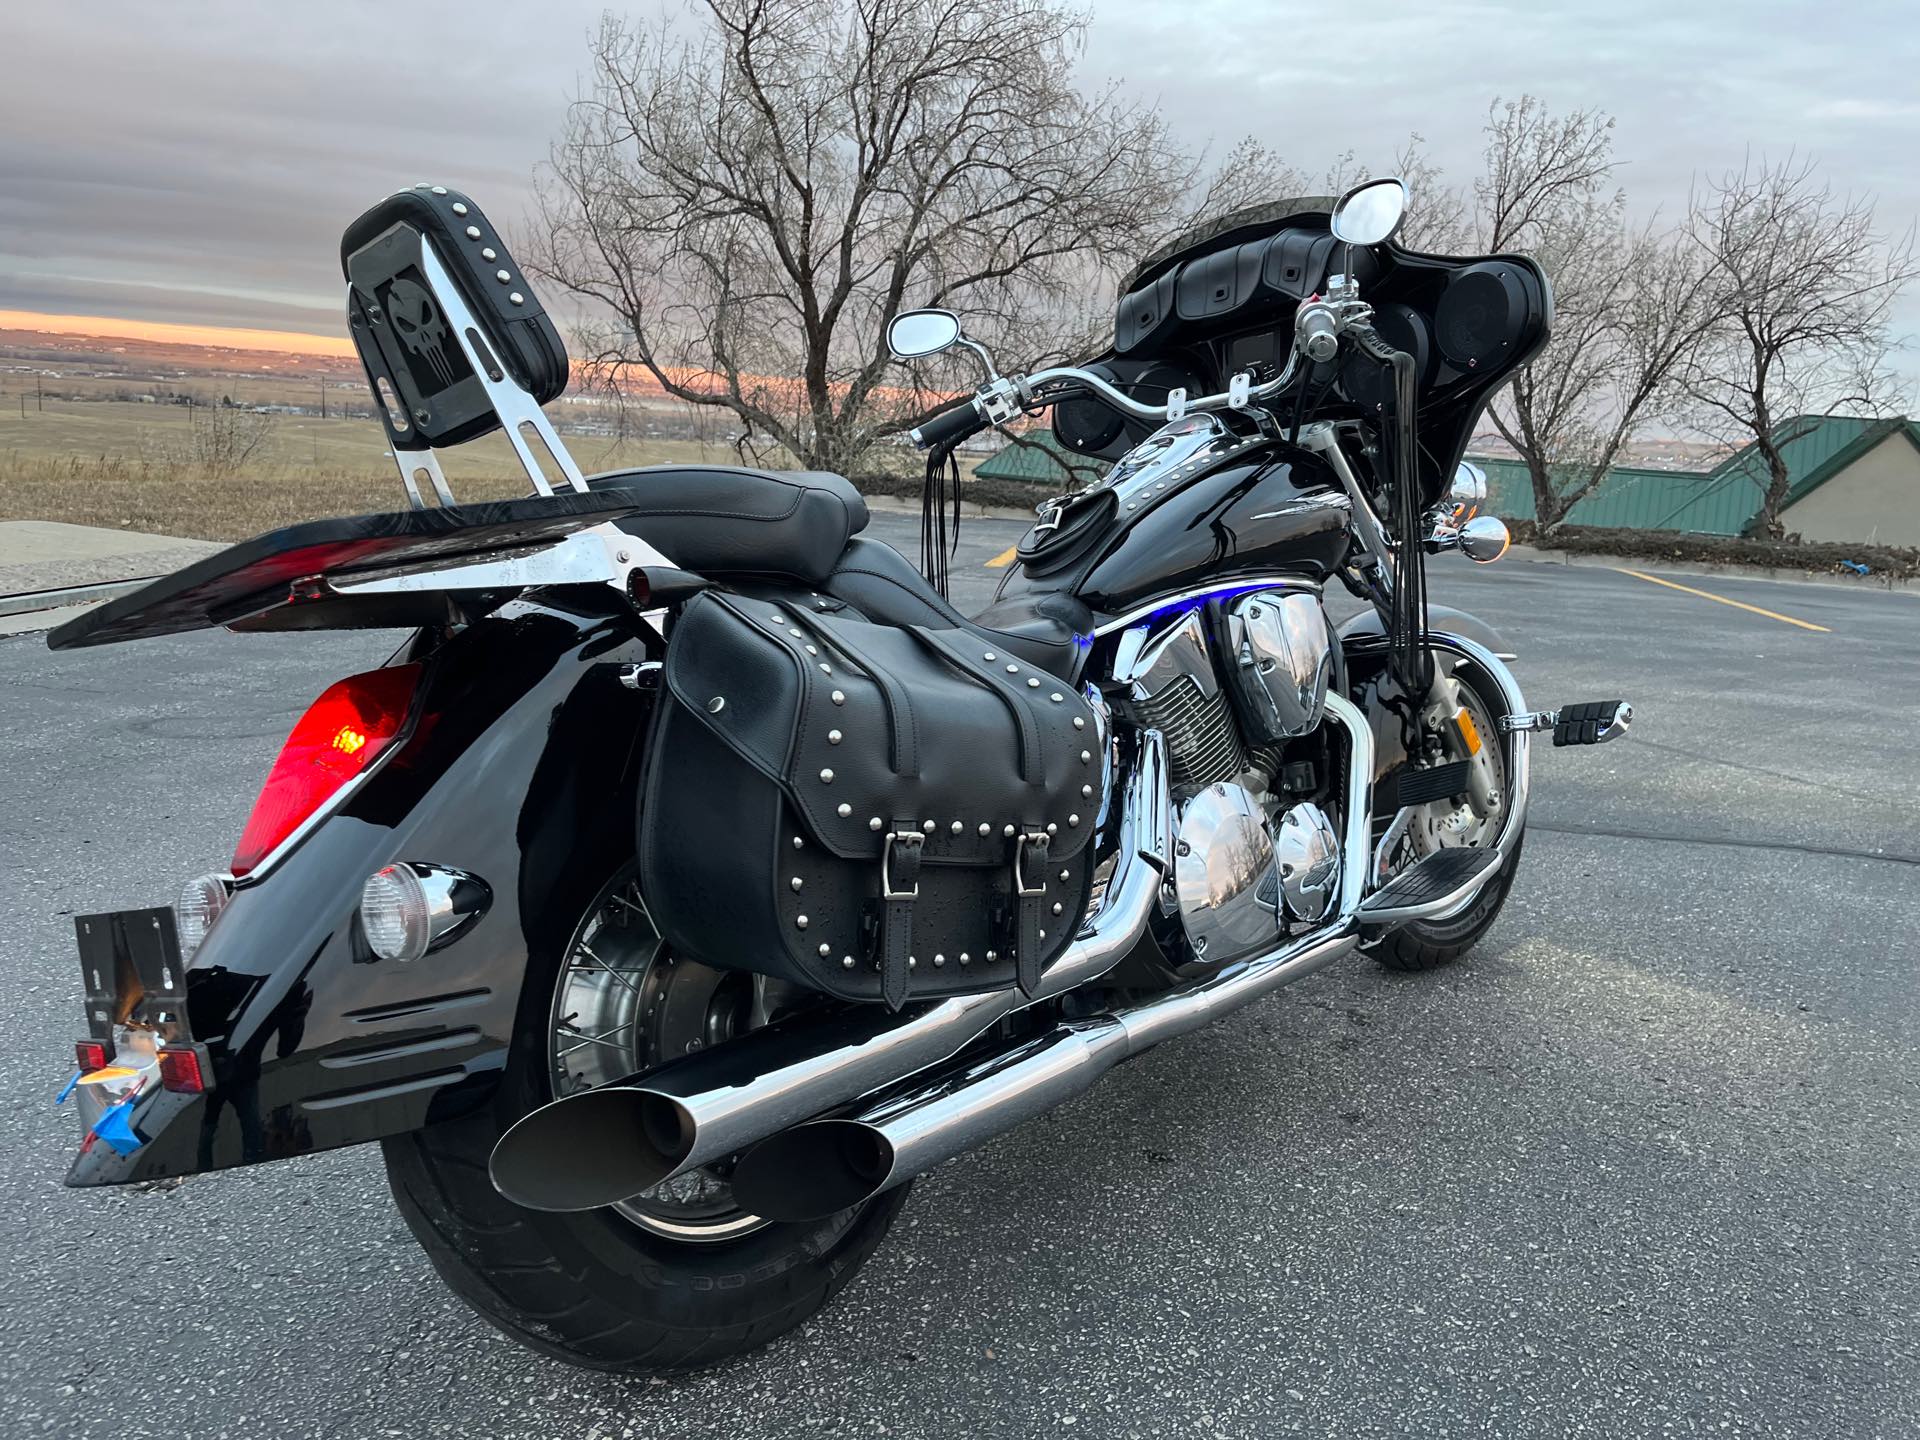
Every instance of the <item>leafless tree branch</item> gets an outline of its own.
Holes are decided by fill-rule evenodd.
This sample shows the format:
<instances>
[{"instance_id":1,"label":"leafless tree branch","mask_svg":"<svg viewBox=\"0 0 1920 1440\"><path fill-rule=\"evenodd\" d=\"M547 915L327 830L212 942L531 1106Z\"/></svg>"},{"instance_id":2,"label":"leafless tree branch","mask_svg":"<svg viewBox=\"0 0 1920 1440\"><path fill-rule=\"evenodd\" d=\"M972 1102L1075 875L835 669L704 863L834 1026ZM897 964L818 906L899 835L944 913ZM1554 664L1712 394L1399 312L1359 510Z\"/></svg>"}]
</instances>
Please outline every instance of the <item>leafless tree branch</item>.
<instances>
[{"instance_id":1,"label":"leafless tree branch","mask_svg":"<svg viewBox=\"0 0 1920 1440\"><path fill-rule=\"evenodd\" d=\"M1790 154L1778 163L1749 157L1740 169L1698 187L1689 202L1685 233L1701 264L1721 319L1681 374L1696 425L1731 441L1754 444L1764 464L1758 524L1772 538L1785 533L1780 517L1792 479L1784 449L1811 429L1806 417L1832 413L1876 414L1889 404L1895 384L1887 363L1895 347L1890 332L1891 309L1906 286L1920 275L1913 229L1889 239L1878 230L1872 198L1837 194L1812 160Z\"/></svg>"}]
</instances>

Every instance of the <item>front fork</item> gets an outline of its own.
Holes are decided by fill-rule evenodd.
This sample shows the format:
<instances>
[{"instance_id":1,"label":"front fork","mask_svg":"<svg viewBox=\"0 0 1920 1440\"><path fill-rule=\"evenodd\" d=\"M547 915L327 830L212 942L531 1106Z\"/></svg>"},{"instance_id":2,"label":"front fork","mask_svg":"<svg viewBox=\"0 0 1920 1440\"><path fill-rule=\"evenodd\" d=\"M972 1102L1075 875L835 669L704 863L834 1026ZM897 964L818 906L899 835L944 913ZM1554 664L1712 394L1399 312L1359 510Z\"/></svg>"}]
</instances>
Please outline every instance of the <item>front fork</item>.
<instances>
[{"instance_id":1,"label":"front fork","mask_svg":"<svg viewBox=\"0 0 1920 1440\"><path fill-rule=\"evenodd\" d=\"M1460 697L1460 683L1454 674L1437 669L1421 719L1428 732L1440 736L1449 760L1467 764L1467 801L1478 820L1491 820L1500 811L1502 799L1490 755L1490 746L1498 743L1498 736L1481 734L1482 728Z\"/></svg>"}]
</instances>

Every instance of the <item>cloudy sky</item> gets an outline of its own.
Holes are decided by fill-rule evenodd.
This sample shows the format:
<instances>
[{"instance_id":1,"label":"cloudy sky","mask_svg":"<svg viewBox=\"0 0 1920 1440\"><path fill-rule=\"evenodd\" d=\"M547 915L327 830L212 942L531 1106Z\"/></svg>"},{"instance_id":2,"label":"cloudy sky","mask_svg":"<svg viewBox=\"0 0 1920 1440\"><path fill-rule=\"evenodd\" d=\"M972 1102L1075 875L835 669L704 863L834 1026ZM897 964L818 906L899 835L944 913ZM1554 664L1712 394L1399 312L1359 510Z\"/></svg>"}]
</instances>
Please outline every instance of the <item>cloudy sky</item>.
<instances>
[{"instance_id":1,"label":"cloudy sky","mask_svg":"<svg viewBox=\"0 0 1920 1440\"><path fill-rule=\"evenodd\" d=\"M336 242L345 223L385 191L428 178L466 188L509 230L586 65L586 39L604 0L405 0L275 3L271 0L8 0L0 27L0 309L340 334ZM1195 145L1256 131L1309 171L1346 149L1383 156L1417 130L1453 179L1471 177L1488 99L1532 92L1557 108L1599 104L1617 114L1621 177L1638 209L1678 210L1694 173L1738 164L1745 150L1814 152L1841 187L1876 192L1885 226L1904 230L1920 211L1920 25L1912 4L1856 0L1793 4L1754 0L1378 0L1368 7L1247 0L1095 0L1083 75L1090 84L1114 76L1161 106ZM645 0L629 13L679 12L679 0ZM1920 299L1911 299L1901 324L1920 331Z\"/></svg>"}]
</instances>

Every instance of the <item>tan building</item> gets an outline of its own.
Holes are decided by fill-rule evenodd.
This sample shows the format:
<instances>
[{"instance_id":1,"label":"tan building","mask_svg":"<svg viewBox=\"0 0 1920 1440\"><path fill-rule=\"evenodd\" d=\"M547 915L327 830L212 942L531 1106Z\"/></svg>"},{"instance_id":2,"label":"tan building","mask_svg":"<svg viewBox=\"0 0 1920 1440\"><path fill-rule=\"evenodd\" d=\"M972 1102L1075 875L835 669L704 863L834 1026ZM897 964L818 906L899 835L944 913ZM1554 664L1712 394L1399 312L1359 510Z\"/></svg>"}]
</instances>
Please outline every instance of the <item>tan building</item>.
<instances>
[{"instance_id":1,"label":"tan building","mask_svg":"<svg viewBox=\"0 0 1920 1440\"><path fill-rule=\"evenodd\" d=\"M1920 421L1901 418L1876 419L1844 416L1802 415L1781 422L1776 431L1789 472L1789 488L1781 519L1786 532L1810 540L1920 548ZM1568 518L1575 525L1726 535L1752 533L1767 481L1766 465L1751 443L1708 472L1616 467L1605 482L1576 503ZM1506 518L1533 519L1534 503L1525 465L1509 458L1481 461L1488 476L1494 512Z\"/></svg>"},{"instance_id":2,"label":"tan building","mask_svg":"<svg viewBox=\"0 0 1920 1440\"><path fill-rule=\"evenodd\" d=\"M1786 530L1810 541L1847 541L1920 548L1920 422L1902 419L1868 422L1820 416L1818 425L1856 429L1857 434L1831 437L1844 442L1794 479L1781 518Z\"/></svg>"}]
</instances>

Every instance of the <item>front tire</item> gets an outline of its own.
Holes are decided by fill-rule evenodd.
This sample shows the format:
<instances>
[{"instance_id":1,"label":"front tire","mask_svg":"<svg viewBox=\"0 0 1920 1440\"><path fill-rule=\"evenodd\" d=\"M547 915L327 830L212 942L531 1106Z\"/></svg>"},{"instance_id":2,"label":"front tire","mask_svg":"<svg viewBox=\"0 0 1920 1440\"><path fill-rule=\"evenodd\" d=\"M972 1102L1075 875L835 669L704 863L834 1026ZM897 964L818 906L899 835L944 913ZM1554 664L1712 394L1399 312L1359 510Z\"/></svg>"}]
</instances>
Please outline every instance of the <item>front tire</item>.
<instances>
[{"instance_id":1,"label":"front tire","mask_svg":"<svg viewBox=\"0 0 1920 1440\"><path fill-rule=\"evenodd\" d=\"M389 1183L402 1216L444 1281L483 1317L523 1344L581 1366L657 1374L702 1367L758 1347L803 1323L846 1285L883 1239L906 1199L906 1185L819 1222L724 1224L676 1227L634 1206L570 1213L537 1212L516 1205L495 1191L487 1170L492 1147L509 1126L556 1093L549 1051L551 1002L569 957L614 902L634 909L630 866L610 880L564 946L530 959L512 1054L493 1103L471 1115L382 1142Z\"/></svg>"},{"instance_id":2,"label":"front tire","mask_svg":"<svg viewBox=\"0 0 1920 1440\"><path fill-rule=\"evenodd\" d=\"M1444 919L1410 922L1384 936L1368 953L1386 968L1404 972L1428 971L1450 964L1471 950L1494 924L1509 895L1524 848L1524 829L1506 862L1465 909Z\"/></svg>"},{"instance_id":3,"label":"front tire","mask_svg":"<svg viewBox=\"0 0 1920 1440\"><path fill-rule=\"evenodd\" d=\"M1382 966L1404 972L1428 971L1450 964L1471 950L1492 926L1505 904L1519 866L1525 838L1523 827L1506 861L1469 903L1449 914L1406 923L1381 938L1369 951ZM1453 802L1438 802L1427 807L1423 822L1428 844L1488 844L1495 821L1477 819L1469 807ZM1501 713L1497 695L1490 694L1474 674L1453 675L1455 701L1467 711L1481 737L1500 735L1495 717ZM1498 760L1496 782L1503 801L1511 798L1507 776L1512 753L1498 750L1490 753Z\"/></svg>"}]
</instances>

